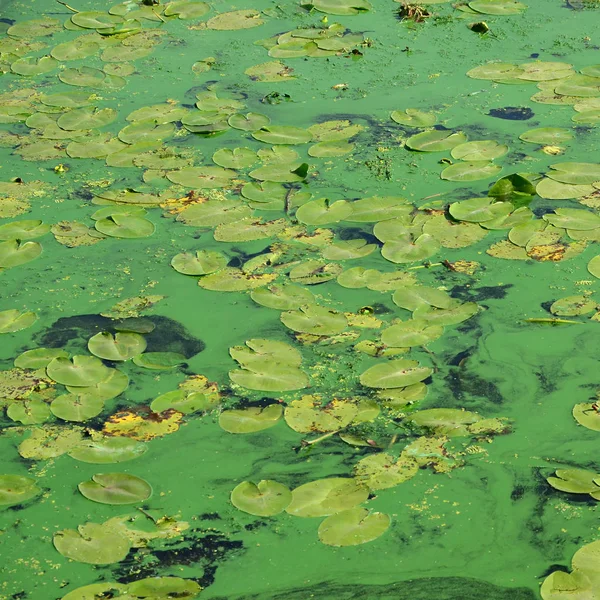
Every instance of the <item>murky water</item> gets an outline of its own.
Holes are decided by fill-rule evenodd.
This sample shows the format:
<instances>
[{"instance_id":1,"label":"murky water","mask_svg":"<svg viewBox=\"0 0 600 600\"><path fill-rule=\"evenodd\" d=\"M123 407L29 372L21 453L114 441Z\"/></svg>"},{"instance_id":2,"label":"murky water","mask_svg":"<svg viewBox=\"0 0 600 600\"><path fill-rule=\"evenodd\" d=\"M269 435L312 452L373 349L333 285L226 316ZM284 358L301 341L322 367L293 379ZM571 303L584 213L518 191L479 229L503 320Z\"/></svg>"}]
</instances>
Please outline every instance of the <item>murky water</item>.
<instances>
[{"instance_id":1,"label":"murky water","mask_svg":"<svg viewBox=\"0 0 600 600\"><path fill-rule=\"evenodd\" d=\"M1 296L0 311L1 474L31 479L0 478L1 599L195 598L220 599L535 599L552 571L570 571L572 554L598 536L595 482L597 354L596 277L598 187L595 178L600 102L596 3L545 0L523 7L499 0L473 3L482 12L441 2L408 7L402 20L397 2L325 2L312 12L293 2L190 3L150 6L74 0L70 5L40 0L0 3L0 259ZM495 197L505 205L453 204L487 196L491 184L517 172L539 191ZM558 469L590 470L580 494L559 491L545 481ZM348 478L351 486L323 500L321 487L301 501L288 491L325 478ZM578 600L597 597L599 565L587 567L571 591ZM415 136L426 130L459 136L436 152ZM519 65L478 79L466 72L491 62ZM229 498L242 481L282 483L277 493L251 487ZM533 144L518 137L537 128L561 128ZM574 405L584 404L586 428L571 416ZM261 349L238 348L255 339L270 341ZM562 600L567 592L547 589L545 599ZM17 356L37 348L47 348L35 360ZM480 35L469 26L483 21L489 31ZM111 484L92 477L119 473ZM104 524L97 530L76 529L87 523ZM400 331L413 312L414 329Z\"/></svg>"}]
</instances>

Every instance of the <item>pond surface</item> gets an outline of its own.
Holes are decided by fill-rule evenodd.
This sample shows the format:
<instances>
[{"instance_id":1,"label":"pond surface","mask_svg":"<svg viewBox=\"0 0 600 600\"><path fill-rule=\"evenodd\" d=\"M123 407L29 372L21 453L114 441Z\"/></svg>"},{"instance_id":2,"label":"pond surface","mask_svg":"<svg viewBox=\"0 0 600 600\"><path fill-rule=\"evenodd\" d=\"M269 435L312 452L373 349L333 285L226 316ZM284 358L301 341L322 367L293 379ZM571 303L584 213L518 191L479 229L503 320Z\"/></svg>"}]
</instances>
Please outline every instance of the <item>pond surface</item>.
<instances>
[{"instance_id":1,"label":"pond surface","mask_svg":"<svg viewBox=\"0 0 600 600\"><path fill-rule=\"evenodd\" d=\"M0 5L0 399L1 410L0 543L4 560L0 599L65 600L200 598L216 600L395 599L477 600L600 599L600 583L598 417L600 173L597 124L600 120L599 4L592 0L428 2L413 6L384 0L210 2L6 2Z\"/></svg>"}]
</instances>

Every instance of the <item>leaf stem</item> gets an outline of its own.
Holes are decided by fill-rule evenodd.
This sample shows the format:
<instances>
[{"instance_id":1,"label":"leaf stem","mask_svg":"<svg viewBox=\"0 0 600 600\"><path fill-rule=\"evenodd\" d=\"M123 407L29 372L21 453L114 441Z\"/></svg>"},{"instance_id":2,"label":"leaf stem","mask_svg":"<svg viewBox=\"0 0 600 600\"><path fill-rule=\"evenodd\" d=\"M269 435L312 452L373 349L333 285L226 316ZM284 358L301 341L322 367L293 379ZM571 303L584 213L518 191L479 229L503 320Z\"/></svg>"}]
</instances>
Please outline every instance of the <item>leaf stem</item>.
<instances>
[{"instance_id":1,"label":"leaf stem","mask_svg":"<svg viewBox=\"0 0 600 600\"><path fill-rule=\"evenodd\" d=\"M80 11L70 6L65 2L61 0L56 0L58 3L64 6L69 10L74 13L79 13Z\"/></svg>"},{"instance_id":2,"label":"leaf stem","mask_svg":"<svg viewBox=\"0 0 600 600\"><path fill-rule=\"evenodd\" d=\"M317 438L315 438L311 440L302 440L302 446L307 446L315 444L320 442L326 439L331 437L336 434L342 430L338 430L330 432L329 432Z\"/></svg>"}]
</instances>

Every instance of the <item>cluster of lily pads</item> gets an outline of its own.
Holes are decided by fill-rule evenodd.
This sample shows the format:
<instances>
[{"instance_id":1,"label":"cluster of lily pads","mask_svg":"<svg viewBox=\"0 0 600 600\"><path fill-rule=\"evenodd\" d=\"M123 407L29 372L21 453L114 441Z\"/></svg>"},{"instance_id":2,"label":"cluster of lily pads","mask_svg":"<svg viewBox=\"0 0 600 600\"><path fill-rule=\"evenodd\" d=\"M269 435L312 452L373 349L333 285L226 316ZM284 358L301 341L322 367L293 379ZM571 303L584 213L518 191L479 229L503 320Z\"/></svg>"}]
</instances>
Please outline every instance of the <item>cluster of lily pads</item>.
<instances>
[{"instance_id":1,"label":"cluster of lily pads","mask_svg":"<svg viewBox=\"0 0 600 600\"><path fill-rule=\"evenodd\" d=\"M573 598L589 600L596 600L600 597L598 593L600 582L600 541L595 541L581 547L573 556L571 563L571 573L560 570L553 572L543 581L540 592L543 600L562 600L566 598Z\"/></svg>"},{"instance_id":2,"label":"cluster of lily pads","mask_svg":"<svg viewBox=\"0 0 600 600\"><path fill-rule=\"evenodd\" d=\"M467 75L473 78L493 81L497 83L510 84L536 84L539 90L530 99L536 102L545 104L572 105L577 113L572 119L574 123L584 125L593 125L599 121L600 107L599 101L600 95L600 65L595 65L584 67L577 72L570 63L547 61L533 61L520 64L501 62L494 62L479 66L468 71Z\"/></svg>"}]
</instances>

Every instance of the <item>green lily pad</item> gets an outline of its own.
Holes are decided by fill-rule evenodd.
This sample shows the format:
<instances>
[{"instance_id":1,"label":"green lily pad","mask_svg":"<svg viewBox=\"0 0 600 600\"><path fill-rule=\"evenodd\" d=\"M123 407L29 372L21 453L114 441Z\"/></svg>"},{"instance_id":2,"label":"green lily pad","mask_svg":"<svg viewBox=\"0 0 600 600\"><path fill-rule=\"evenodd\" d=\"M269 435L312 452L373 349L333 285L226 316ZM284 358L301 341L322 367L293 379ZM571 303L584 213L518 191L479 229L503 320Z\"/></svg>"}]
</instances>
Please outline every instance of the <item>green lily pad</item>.
<instances>
[{"instance_id":1,"label":"green lily pad","mask_svg":"<svg viewBox=\"0 0 600 600\"><path fill-rule=\"evenodd\" d=\"M287 163L283 163L275 162L253 170L249 174L252 178L263 181L281 183L295 183L303 181L306 177L308 172L308 164L299 162Z\"/></svg>"},{"instance_id":2,"label":"green lily pad","mask_svg":"<svg viewBox=\"0 0 600 600\"><path fill-rule=\"evenodd\" d=\"M365 222L372 223L386 220L397 219L406 219L410 216L414 209L413 205L407 203L406 199L399 197L376 197L365 198L351 202L352 212L342 220L350 222Z\"/></svg>"},{"instance_id":3,"label":"green lily pad","mask_svg":"<svg viewBox=\"0 0 600 600\"><path fill-rule=\"evenodd\" d=\"M83 130L100 128L112 123L117 117L117 111L111 108L100 109L92 107L82 107L67 112L58 119L57 123L60 128L68 131L75 130Z\"/></svg>"},{"instance_id":4,"label":"green lily pad","mask_svg":"<svg viewBox=\"0 0 600 600\"><path fill-rule=\"evenodd\" d=\"M573 138L573 134L568 129L551 127L543 127L529 130L520 135L518 138L526 142L541 144L558 144L566 142Z\"/></svg>"},{"instance_id":5,"label":"green lily pad","mask_svg":"<svg viewBox=\"0 0 600 600\"><path fill-rule=\"evenodd\" d=\"M146 348L146 342L142 335L135 333L122 332L114 335L108 332L100 332L89 339L88 344L88 349L90 353L102 359L114 361L126 361L143 352Z\"/></svg>"},{"instance_id":6,"label":"green lily pad","mask_svg":"<svg viewBox=\"0 0 600 600\"><path fill-rule=\"evenodd\" d=\"M231 181L236 175L235 171L218 167L188 167L177 171L172 171L167 174L167 178L174 183L196 189L212 189L226 187L230 185Z\"/></svg>"},{"instance_id":7,"label":"green lily pad","mask_svg":"<svg viewBox=\"0 0 600 600\"><path fill-rule=\"evenodd\" d=\"M67 558L84 563L102 565L120 562L127 556L132 544L125 534L118 531L107 525L92 523L87 523L79 526L77 530L65 529L54 534L53 543L58 552Z\"/></svg>"},{"instance_id":8,"label":"green lily pad","mask_svg":"<svg viewBox=\"0 0 600 600\"><path fill-rule=\"evenodd\" d=\"M22 243L16 239L0 242L0 268L9 268L28 263L38 257L42 252L42 247L38 242L28 241Z\"/></svg>"},{"instance_id":9,"label":"green lily pad","mask_svg":"<svg viewBox=\"0 0 600 600\"><path fill-rule=\"evenodd\" d=\"M161 141L172 137L176 131L176 127L171 123L165 123L157 124L150 121L143 121L139 122L134 122L120 130L118 134L118 138L125 143L132 144L150 141Z\"/></svg>"},{"instance_id":10,"label":"green lily pad","mask_svg":"<svg viewBox=\"0 0 600 600\"><path fill-rule=\"evenodd\" d=\"M252 299L260 305L279 310L291 310L315 303L315 298L310 290L293 284L279 285L273 285L251 291L250 295Z\"/></svg>"},{"instance_id":11,"label":"green lily pad","mask_svg":"<svg viewBox=\"0 0 600 600\"><path fill-rule=\"evenodd\" d=\"M177 272L187 275L204 275L218 271L226 266L229 260L228 258L219 252L203 250L198 250L195 254L187 253L178 254L172 259L171 264Z\"/></svg>"},{"instance_id":12,"label":"green lily pad","mask_svg":"<svg viewBox=\"0 0 600 600\"><path fill-rule=\"evenodd\" d=\"M99 503L117 505L140 503L148 499L152 494L152 487L144 480L140 478L129 474L121 473L107 473L105 474L96 474L92 477L92 481L86 481L79 484L78 488L81 494L88 499Z\"/></svg>"},{"instance_id":13,"label":"green lily pad","mask_svg":"<svg viewBox=\"0 0 600 600\"><path fill-rule=\"evenodd\" d=\"M0 475L0 506L5 507L18 505L24 503L38 495L41 491L34 478L20 475Z\"/></svg>"},{"instance_id":14,"label":"green lily pad","mask_svg":"<svg viewBox=\"0 0 600 600\"><path fill-rule=\"evenodd\" d=\"M380 452L368 456L357 462L354 468L354 475L358 481L373 491L394 487L404 482L409 480L417 474L419 467L415 460L402 457L398 459L384 452Z\"/></svg>"},{"instance_id":15,"label":"green lily pad","mask_svg":"<svg viewBox=\"0 0 600 600\"><path fill-rule=\"evenodd\" d=\"M45 224L40 220L20 220L0 225L0 240L28 240L43 236L50 231L50 225Z\"/></svg>"},{"instance_id":16,"label":"green lily pad","mask_svg":"<svg viewBox=\"0 0 600 600\"><path fill-rule=\"evenodd\" d=\"M594 408L593 403L579 403L574 406L572 413L576 421L581 425L589 429L596 431L600 431L600 413Z\"/></svg>"},{"instance_id":17,"label":"green lily pad","mask_svg":"<svg viewBox=\"0 0 600 600\"><path fill-rule=\"evenodd\" d=\"M344 200L340 200L333 202L326 198L314 200L300 206L296 212L296 218L301 222L309 225L318 226L331 223L335 223L343 220L352 213L352 204Z\"/></svg>"},{"instance_id":18,"label":"green lily pad","mask_svg":"<svg viewBox=\"0 0 600 600\"><path fill-rule=\"evenodd\" d=\"M559 200L573 199L592 194L595 188L591 185L579 184L568 184L560 182L548 177L544 177L536 186L536 193L541 197L546 199Z\"/></svg>"},{"instance_id":19,"label":"green lily pad","mask_svg":"<svg viewBox=\"0 0 600 600\"><path fill-rule=\"evenodd\" d=\"M287 126L277 126L267 125L252 133L252 137L257 140L265 143L277 145L280 144L286 144L293 145L306 143L312 141L312 135L309 131L297 127Z\"/></svg>"},{"instance_id":20,"label":"green lily pad","mask_svg":"<svg viewBox=\"0 0 600 600\"><path fill-rule=\"evenodd\" d=\"M307 395L298 400L293 401L285 408L285 420L289 427L300 433L339 431L352 423L357 416L359 411L358 405L354 401L335 399L323 406L321 397Z\"/></svg>"},{"instance_id":21,"label":"green lily pad","mask_svg":"<svg viewBox=\"0 0 600 600\"><path fill-rule=\"evenodd\" d=\"M175 390L161 395L154 399L150 406L152 411L158 413L170 410L175 410L185 415L200 411L207 411L217 406L213 398L201 392L191 392L184 390Z\"/></svg>"},{"instance_id":22,"label":"green lily pad","mask_svg":"<svg viewBox=\"0 0 600 600\"><path fill-rule=\"evenodd\" d=\"M118 396L128 388L129 382L129 377L124 373L117 369L107 369L106 375L101 381L96 384L87 386L75 386L67 385L66 388L72 394L79 395L83 395L105 401L109 400Z\"/></svg>"},{"instance_id":23,"label":"green lily pad","mask_svg":"<svg viewBox=\"0 0 600 600\"><path fill-rule=\"evenodd\" d=\"M89 396L84 393L69 393L56 397L50 405L50 410L55 417L67 421L82 422L97 416L104 410L104 401L94 396Z\"/></svg>"},{"instance_id":24,"label":"green lily pad","mask_svg":"<svg viewBox=\"0 0 600 600\"><path fill-rule=\"evenodd\" d=\"M208 20L206 24L207 28L215 30L233 30L248 29L262 25L264 22L259 11L252 9L239 10L222 13Z\"/></svg>"},{"instance_id":25,"label":"green lily pad","mask_svg":"<svg viewBox=\"0 0 600 600\"><path fill-rule=\"evenodd\" d=\"M186 361L186 357L180 353L172 352L146 352L133 357L134 364L141 367L154 370L165 370L174 368L185 363Z\"/></svg>"},{"instance_id":26,"label":"green lily pad","mask_svg":"<svg viewBox=\"0 0 600 600\"><path fill-rule=\"evenodd\" d=\"M402 359L397 359L383 363L377 364L363 372L360 377L360 383L367 387L383 389L405 387L424 380L431 375L433 371L431 368L419 366L418 361Z\"/></svg>"},{"instance_id":27,"label":"green lily pad","mask_svg":"<svg viewBox=\"0 0 600 600\"><path fill-rule=\"evenodd\" d=\"M271 392L277 392L292 391L305 388L309 385L309 380L306 374L300 369L296 367L284 364L274 364L271 366L265 367L259 371L244 369L229 371L229 376L232 381L238 385L245 388L258 391Z\"/></svg>"},{"instance_id":28,"label":"green lily pad","mask_svg":"<svg viewBox=\"0 0 600 600\"><path fill-rule=\"evenodd\" d=\"M289 273L289 277L292 282L305 285L316 285L336 278L343 270L343 266L333 263L327 263L317 260L308 260L293 268Z\"/></svg>"},{"instance_id":29,"label":"green lily pad","mask_svg":"<svg viewBox=\"0 0 600 600\"><path fill-rule=\"evenodd\" d=\"M357 124L353 124L348 120L329 120L311 126L307 129L312 135L314 141L321 142L326 142L345 141L361 132L365 128L361 125ZM319 36L324 32L320 30ZM307 30L303 30L304 36ZM299 34L302 30L298 30Z\"/></svg>"},{"instance_id":30,"label":"green lily pad","mask_svg":"<svg viewBox=\"0 0 600 600\"><path fill-rule=\"evenodd\" d=\"M465 303L447 308L437 308L430 305L422 305L416 308L413 312L413 319L424 319L428 321L433 325L439 325L443 327L448 326L455 325L467 320L479 312L479 306L474 302L465 302Z\"/></svg>"},{"instance_id":31,"label":"green lily pad","mask_svg":"<svg viewBox=\"0 0 600 600\"><path fill-rule=\"evenodd\" d=\"M184 19L197 18L202 16L209 12L210 8L209 4L202 2L193 2L186 0L170 2L165 6L164 13L165 16L171 16L175 15L180 19Z\"/></svg>"},{"instance_id":32,"label":"green lily pad","mask_svg":"<svg viewBox=\"0 0 600 600\"><path fill-rule=\"evenodd\" d=\"M309 156L317 158L323 158L343 156L351 152L355 148L355 144L345 141L326 141L322 142L319 142L309 147L308 152Z\"/></svg>"},{"instance_id":33,"label":"green lily pad","mask_svg":"<svg viewBox=\"0 0 600 600\"><path fill-rule=\"evenodd\" d=\"M365 508L353 508L328 517L320 524L318 532L320 541L326 545L340 547L359 545L370 542L382 536L390 526L391 520L389 516L383 513L371 513Z\"/></svg>"},{"instance_id":34,"label":"green lily pad","mask_svg":"<svg viewBox=\"0 0 600 600\"><path fill-rule=\"evenodd\" d=\"M38 59L33 57L19 58L11 64L11 72L24 76L32 76L47 73L57 68L61 63L51 56L45 56Z\"/></svg>"},{"instance_id":35,"label":"green lily pad","mask_svg":"<svg viewBox=\"0 0 600 600\"><path fill-rule=\"evenodd\" d=\"M479 223L505 216L511 213L515 206L509 202L497 202L492 198L487 198L474 198L450 204L449 211L452 217L458 220Z\"/></svg>"},{"instance_id":36,"label":"green lily pad","mask_svg":"<svg viewBox=\"0 0 600 600\"><path fill-rule=\"evenodd\" d=\"M52 426L41 426L43 427L32 428L30 436L19 444L18 449L20 456L27 459L36 460L45 460L55 458L70 451L82 441L82 434L80 430L75 428L69 429L50 427Z\"/></svg>"},{"instance_id":37,"label":"green lily pad","mask_svg":"<svg viewBox=\"0 0 600 600\"><path fill-rule=\"evenodd\" d=\"M389 240L385 242L381 250L382 256L389 261L398 264L409 263L426 259L438 252L440 248L440 243L432 236L428 234L423 234L414 239L409 235L404 235L395 240Z\"/></svg>"},{"instance_id":38,"label":"green lily pad","mask_svg":"<svg viewBox=\"0 0 600 600\"><path fill-rule=\"evenodd\" d=\"M25 425L40 424L50 419L52 415L49 404L42 400L36 399L27 399L20 402L16 402L9 405L6 411L8 417L15 422L19 422Z\"/></svg>"},{"instance_id":39,"label":"green lily pad","mask_svg":"<svg viewBox=\"0 0 600 600\"><path fill-rule=\"evenodd\" d=\"M14 362L14 366L23 369L39 369L46 368L49 363L55 358L59 357L66 358L69 356L67 352L61 349L49 348L36 348L38 349L29 350L24 352L17 357Z\"/></svg>"},{"instance_id":40,"label":"green lily pad","mask_svg":"<svg viewBox=\"0 0 600 600\"><path fill-rule=\"evenodd\" d=\"M457 163L445 168L440 175L441 178L451 181L477 181L496 176L502 170L501 166L493 164L485 160L474 161Z\"/></svg>"},{"instance_id":41,"label":"green lily pad","mask_svg":"<svg viewBox=\"0 0 600 600\"><path fill-rule=\"evenodd\" d=\"M583 493L587 494L596 492L600 492L600 486L594 482L600 477L596 472L580 469L561 469L556 471L555 477L548 477L547 480L552 487L560 491L579 494Z\"/></svg>"},{"instance_id":42,"label":"green lily pad","mask_svg":"<svg viewBox=\"0 0 600 600\"><path fill-rule=\"evenodd\" d=\"M27 328L37 321L37 314L31 311L26 311L22 312L17 309L8 309L10 310L0 311L0 334L16 332Z\"/></svg>"},{"instance_id":43,"label":"green lily pad","mask_svg":"<svg viewBox=\"0 0 600 600\"><path fill-rule=\"evenodd\" d=\"M130 583L127 587L127 595L133 599L162 600L168 600L172 598L176 598L182 600L193 600L201 592L201 588L199 584L192 580L188 580L176 577L150 577Z\"/></svg>"},{"instance_id":44,"label":"green lily pad","mask_svg":"<svg viewBox=\"0 0 600 600\"><path fill-rule=\"evenodd\" d=\"M245 131L255 131L260 129L269 125L271 121L268 116L257 113L250 112L245 114L233 114L228 119L228 124L233 128Z\"/></svg>"},{"instance_id":45,"label":"green lily pad","mask_svg":"<svg viewBox=\"0 0 600 600\"><path fill-rule=\"evenodd\" d=\"M408 321L394 325L384 330L381 335L381 340L386 346L399 347L405 347L422 346L439 338L443 333L443 327L436 325L432 325L425 321L417 320Z\"/></svg>"},{"instance_id":46,"label":"green lily pad","mask_svg":"<svg viewBox=\"0 0 600 600\"><path fill-rule=\"evenodd\" d=\"M117 24L122 22L123 20L120 16L114 15L101 11L83 11L75 13L71 17L71 21L76 25L85 29L99 29L112 28Z\"/></svg>"},{"instance_id":47,"label":"green lily pad","mask_svg":"<svg viewBox=\"0 0 600 600\"><path fill-rule=\"evenodd\" d=\"M310 0L303 5L316 10L328 14L344 16L349 15L356 15L368 11L372 8L371 4L366 0Z\"/></svg>"},{"instance_id":48,"label":"green lily pad","mask_svg":"<svg viewBox=\"0 0 600 600\"><path fill-rule=\"evenodd\" d=\"M595 277L600 279L600 254L591 259L588 263L587 268L588 272Z\"/></svg>"},{"instance_id":49,"label":"green lily pad","mask_svg":"<svg viewBox=\"0 0 600 600\"><path fill-rule=\"evenodd\" d=\"M17 23L8 28L6 32L9 36L20 38L32 38L50 36L62 29L61 23L58 19L46 17L43 18L28 20Z\"/></svg>"},{"instance_id":50,"label":"green lily pad","mask_svg":"<svg viewBox=\"0 0 600 600\"><path fill-rule=\"evenodd\" d=\"M49 378L61 384L72 386L91 386L97 384L108 376L110 371L102 362L99 358L93 356L75 355L71 360L67 358L59 356L51 360L46 369Z\"/></svg>"},{"instance_id":51,"label":"green lily pad","mask_svg":"<svg viewBox=\"0 0 600 600\"><path fill-rule=\"evenodd\" d=\"M367 244L366 240L362 239L351 239L351 240L335 242L325 248L322 253L323 258L330 260L346 260L362 258L374 252L379 247L375 244Z\"/></svg>"},{"instance_id":52,"label":"green lily pad","mask_svg":"<svg viewBox=\"0 0 600 600\"><path fill-rule=\"evenodd\" d=\"M309 482L292 490L292 501L285 510L289 514L302 517L319 517L332 515L353 508L366 500L369 495L368 488L360 485L352 478L333 477Z\"/></svg>"},{"instance_id":53,"label":"green lily pad","mask_svg":"<svg viewBox=\"0 0 600 600\"><path fill-rule=\"evenodd\" d=\"M300 308L299 310L283 312L280 317L283 324L290 329L297 332L306 333L317 335L334 335L342 332L348 325L347 319L343 313L313 304L309 304Z\"/></svg>"},{"instance_id":54,"label":"green lily pad","mask_svg":"<svg viewBox=\"0 0 600 600\"><path fill-rule=\"evenodd\" d=\"M437 120L437 116L432 112L425 112L413 108L409 108L402 111L393 111L391 114L391 119L397 123L405 126L419 128L424 128L433 126Z\"/></svg>"},{"instance_id":55,"label":"green lily pad","mask_svg":"<svg viewBox=\"0 0 600 600\"><path fill-rule=\"evenodd\" d=\"M589 163L565 162L550 165L551 170L546 173L546 176L556 181L567 184L584 185L588 185L600 180L600 164Z\"/></svg>"},{"instance_id":56,"label":"green lily pad","mask_svg":"<svg viewBox=\"0 0 600 600\"><path fill-rule=\"evenodd\" d=\"M232 150L223 148L214 153L212 159L216 164L222 167L232 169L241 169L251 167L258 159L257 154L249 148L241 147L243 148L235 148Z\"/></svg>"},{"instance_id":57,"label":"green lily pad","mask_svg":"<svg viewBox=\"0 0 600 600\"><path fill-rule=\"evenodd\" d=\"M413 311L420 306L425 305L440 308L449 308L453 306L455 302L445 291L425 286L406 286L395 291L393 297L393 302L398 306L407 310Z\"/></svg>"},{"instance_id":58,"label":"green lily pad","mask_svg":"<svg viewBox=\"0 0 600 600\"><path fill-rule=\"evenodd\" d=\"M221 428L230 433L240 434L253 433L274 427L280 419L283 413L283 407L279 404L272 404L263 408L259 407L251 407L243 409L238 409L226 410L220 413L219 418L219 424Z\"/></svg>"},{"instance_id":59,"label":"green lily pad","mask_svg":"<svg viewBox=\"0 0 600 600\"><path fill-rule=\"evenodd\" d=\"M430 130L415 135L409 138L406 142L406 147L414 151L427 152L435 152L448 151L461 144L467 142L467 136L461 132Z\"/></svg>"},{"instance_id":60,"label":"green lily pad","mask_svg":"<svg viewBox=\"0 0 600 600\"><path fill-rule=\"evenodd\" d=\"M272 480L262 480L257 484L247 481L242 482L234 488L231 494L231 502L236 508L252 515L265 517L277 515L285 510L290 503L292 498L292 494L288 487L282 484Z\"/></svg>"},{"instance_id":61,"label":"green lily pad","mask_svg":"<svg viewBox=\"0 0 600 600\"><path fill-rule=\"evenodd\" d=\"M120 214L112 214L110 217L97 220L95 223L96 230L103 234L111 237L131 239L143 238L151 236L155 231L155 225L150 221L142 217Z\"/></svg>"},{"instance_id":62,"label":"green lily pad","mask_svg":"<svg viewBox=\"0 0 600 600\"><path fill-rule=\"evenodd\" d=\"M518 14L527 9L527 5L515 0L473 0L467 4L472 9L480 13L492 15L511 15Z\"/></svg>"},{"instance_id":63,"label":"green lily pad","mask_svg":"<svg viewBox=\"0 0 600 600\"><path fill-rule=\"evenodd\" d=\"M554 214L550 213L543 215L543 219L556 227L579 231L586 231L596 229L600 227L600 216L587 210L566 208L556 208Z\"/></svg>"},{"instance_id":64,"label":"green lily pad","mask_svg":"<svg viewBox=\"0 0 600 600\"><path fill-rule=\"evenodd\" d=\"M94 464L111 464L124 462L138 458L144 454L148 448L147 444L125 437L100 437L90 440L86 440L82 442L70 451L68 455L74 459L82 462Z\"/></svg>"},{"instance_id":65,"label":"green lily pad","mask_svg":"<svg viewBox=\"0 0 600 600\"><path fill-rule=\"evenodd\" d=\"M62 62L72 60L78 60L86 58L95 54L99 51L100 47L98 43L92 39L76 38L76 39L54 46L51 52L51 56L57 60Z\"/></svg>"},{"instance_id":66,"label":"green lily pad","mask_svg":"<svg viewBox=\"0 0 600 600\"><path fill-rule=\"evenodd\" d=\"M555 301L550 307L550 312L555 315L560 316L575 316L587 314L595 310L597 305L595 301L588 296L578 295L573 295Z\"/></svg>"}]
</instances>

